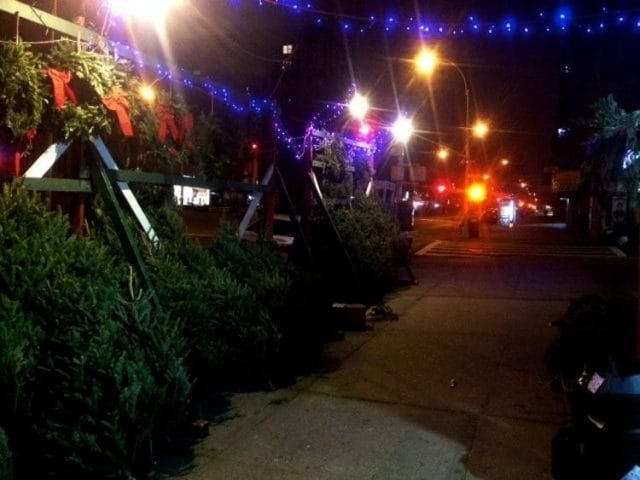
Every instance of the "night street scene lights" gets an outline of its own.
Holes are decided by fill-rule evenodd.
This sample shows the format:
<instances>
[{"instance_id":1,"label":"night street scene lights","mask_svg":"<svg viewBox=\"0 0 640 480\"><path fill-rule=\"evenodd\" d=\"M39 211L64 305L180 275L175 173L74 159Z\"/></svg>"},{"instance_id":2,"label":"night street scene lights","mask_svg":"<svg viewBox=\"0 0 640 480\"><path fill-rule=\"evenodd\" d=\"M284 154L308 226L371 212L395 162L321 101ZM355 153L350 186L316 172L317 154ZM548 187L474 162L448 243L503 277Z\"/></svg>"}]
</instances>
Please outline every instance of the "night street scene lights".
<instances>
[{"instance_id":1,"label":"night street scene lights","mask_svg":"<svg viewBox=\"0 0 640 480\"><path fill-rule=\"evenodd\" d=\"M352 98L348 105L351 116L358 120L362 122L366 116L368 112L370 107L368 99L364 96L357 92L356 92Z\"/></svg>"},{"instance_id":2,"label":"night street scene lights","mask_svg":"<svg viewBox=\"0 0 640 480\"><path fill-rule=\"evenodd\" d=\"M181 0L111 0L108 3L110 11L113 15L120 16L134 17L140 20L148 21L156 25L163 22L171 9L182 6L185 2Z\"/></svg>"},{"instance_id":3,"label":"night street scene lights","mask_svg":"<svg viewBox=\"0 0 640 480\"><path fill-rule=\"evenodd\" d=\"M401 144L407 144L414 132L414 128L412 119L402 115L400 115L393 124L391 128L391 132L395 141Z\"/></svg>"},{"instance_id":4,"label":"night street scene lights","mask_svg":"<svg viewBox=\"0 0 640 480\"><path fill-rule=\"evenodd\" d=\"M429 76L433 73L438 66L439 60L438 56L435 50L423 47L417 55L415 59L415 66L418 73Z\"/></svg>"},{"instance_id":5,"label":"night street scene lights","mask_svg":"<svg viewBox=\"0 0 640 480\"><path fill-rule=\"evenodd\" d=\"M487 135L489 131L489 127L487 123L483 121L479 120L474 124L473 129L473 133L474 137L481 139L485 138Z\"/></svg>"},{"instance_id":6,"label":"night street scene lights","mask_svg":"<svg viewBox=\"0 0 640 480\"><path fill-rule=\"evenodd\" d=\"M470 118L470 93L469 84L465 75L461 68L453 62L442 60L434 49L423 46L415 57L414 62L417 73L430 77L434 72L438 66L442 65L452 67L459 75L462 80L464 88L465 102L464 142L464 161L465 167L464 180L465 186L468 182L470 155L470 134L469 130Z\"/></svg>"},{"instance_id":7,"label":"night street scene lights","mask_svg":"<svg viewBox=\"0 0 640 480\"><path fill-rule=\"evenodd\" d=\"M414 59L415 68L418 73L430 77L439 65L452 67L459 75L463 83L465 99L464 140L464 178L463 182L468 194L465 197L464 215L461 226L462 230L465 230L470 238L479 236L479 225L481 213L481 206L485 199L486 195L478 197L469 197L469 191L479 192L477 188L471 189L470 180L471 157L470 148L471 135L480 139L485 138L489 132L489 127L486 122L478 121L471 128L470 121L470 92L469 83L463 71L456 63L441 60L436 51L423 46Z\"/></svg>"}]
</instances>

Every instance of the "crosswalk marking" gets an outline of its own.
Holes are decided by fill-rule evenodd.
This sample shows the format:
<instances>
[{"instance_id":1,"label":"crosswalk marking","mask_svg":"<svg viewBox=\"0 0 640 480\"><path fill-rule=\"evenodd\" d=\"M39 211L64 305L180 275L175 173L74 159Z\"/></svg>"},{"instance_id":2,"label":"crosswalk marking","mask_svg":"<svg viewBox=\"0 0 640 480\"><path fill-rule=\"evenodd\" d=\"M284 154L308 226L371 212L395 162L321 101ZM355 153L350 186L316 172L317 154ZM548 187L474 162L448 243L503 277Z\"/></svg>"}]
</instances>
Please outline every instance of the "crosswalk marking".
<instances>
[{"instance_id":1,"label":"crosswalk marking","mask_svg":"<svg viewBox=\"0 0 640 480\"><path fill-rule=\"evenodd\" d=\"M414 254L418 256L506 256L550 256L595 257L626 257L626 254L616 247L606 246L547 245L543 244L472 242L437 240L427 245Z\"/></svg>"}]
</instances>

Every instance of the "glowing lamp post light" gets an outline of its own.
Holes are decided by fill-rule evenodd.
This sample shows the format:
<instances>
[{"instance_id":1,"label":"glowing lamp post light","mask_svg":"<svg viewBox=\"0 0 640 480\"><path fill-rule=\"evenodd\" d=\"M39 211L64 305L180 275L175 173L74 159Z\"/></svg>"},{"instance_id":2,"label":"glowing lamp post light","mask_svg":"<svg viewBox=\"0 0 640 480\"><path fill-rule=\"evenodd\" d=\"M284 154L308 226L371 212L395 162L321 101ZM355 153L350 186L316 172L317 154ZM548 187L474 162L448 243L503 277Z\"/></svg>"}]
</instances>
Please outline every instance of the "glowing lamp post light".
<instances>
[{"instance_id":1,"label":"glowing lamp post light","mask_svg":"<svg viewBox=\"0 0 640 480\"><path fill-rule=\"evenodd\" d=\"M443 161L447 160L447 159L449 156L449 150L446 148L443 147L438 150L437 155L438 158Z\"/></svg>"},{"instance_id":2,"label":"glowing lamp post light","mask_svg":"<svg viewBox=\"0 0 640 480\"><path fill-rule=\"evenodd\" d=\"M399 116L391 128L391 132L396 142L403 144L407 144L414 131L413 123L411 119L403 116Z\"/></svg>"},{"instance_id":3,"label":"glowing lamp post light","mask_svg":"<svg viewBox=\"0 0 640 480\"><path fill-rule=\"evenodd\" d=\"M135 17L142 20L146 20L154 23L158 23L164 20L167 14L171 8L179 6L183 4L183 0L109 0L109 7L112 13L116 15Z\"/></svg>"},{"instance_id":4,"label":"glowing lamp post light","mask_svg":"<svg viewBox=\"0 0 640 480\"><path fill-rule=\"evenodd\" d=\"M366 97L356 92L351 100L349 104L349 109L350 113L354 118L358 120L363 121L367 114L370 108L368 100Z\"/></svg>"},{"instance_id":5,"label":"glowing lamp post light","mask_svg":"<svg viewBox=\"0 0 640 480\"><path fill-rule=\"evenodd\" d=\"M439 61L436 51L426 48L422 48L418 54L415 59L415 65L416 69L419 73L427 75L431 75L434 71L438 65Z\"/></svg>"},{"instance_id":6,"label":"glowing lamp post light","mask_svg":"<svg viewBox=\"0 0 640 480\"><path fill-rule=\"evenodd\" d=\"M473 132L474 136L481 139L485 137L488 133L489 131L489 127L487 123L482 121L477 121L475 125L473 127Z\"/></svg>"},{"instance_id":7,"label":"glowing lamp post light","mask_svg":"<svg viewBox=\"0 0 640 480\"><path fill-rule=\"evenodd\" d=\"M142 85L139 89L139 94L140 96L143 100L144 101L148 103L152 103L155 101L156 97L156 92L152 86L150 85Z\"/></svg>"}]
</instances>

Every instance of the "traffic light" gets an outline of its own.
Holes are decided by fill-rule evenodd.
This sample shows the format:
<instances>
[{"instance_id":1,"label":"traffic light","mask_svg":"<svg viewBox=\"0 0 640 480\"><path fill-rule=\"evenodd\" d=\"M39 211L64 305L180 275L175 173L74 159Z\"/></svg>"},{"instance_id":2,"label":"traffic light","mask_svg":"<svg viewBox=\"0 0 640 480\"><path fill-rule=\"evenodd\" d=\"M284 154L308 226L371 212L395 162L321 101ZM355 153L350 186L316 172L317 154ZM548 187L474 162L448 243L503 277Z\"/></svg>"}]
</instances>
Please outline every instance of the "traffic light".
<instances>
[{"instance_id":1,"label":"traffic light","mask_svg":"<svg viewBox=\"0 0 640 480\"><path fill-rule=\"evenodd\" d=\"M483 183L472 183L467 189L466 194L467 192L467 197L469 201L475 203L479 203L483 202L486 198L487 194L486 187Z\"/></svg>"}]
</instances>

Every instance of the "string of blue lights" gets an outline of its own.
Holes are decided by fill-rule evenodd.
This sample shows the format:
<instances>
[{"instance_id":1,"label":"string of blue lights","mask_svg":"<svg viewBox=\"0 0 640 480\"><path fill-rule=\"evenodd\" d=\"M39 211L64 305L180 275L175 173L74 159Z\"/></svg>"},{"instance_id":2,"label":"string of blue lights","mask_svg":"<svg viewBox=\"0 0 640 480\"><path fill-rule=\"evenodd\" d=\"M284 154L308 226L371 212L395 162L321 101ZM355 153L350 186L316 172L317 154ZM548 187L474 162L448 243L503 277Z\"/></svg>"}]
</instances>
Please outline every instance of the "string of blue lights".
<instances>
[{"instance_id":1,"label":"string of blue lights","mask_svg":"<svg viewBox=\"0 0 640 480\"><path fill-rule=\"evenodd\" d=\"M254 0L260 8L266 6L285 9L297 14L303 13L315 16L315 25L320 26L338 25L346 33L355 32L364 33L379 29L387 33L400 32L412 32L425 36L456 36L485 35L489 36L506 35L534 36L540 34L579 32L588 35L595 34L613 29L626 30L640 34L640 8L617 10L602 6L599 11L588 14L574 14L573 9L567 7L559 8L553 11L537 11L525 19L510 15L498 20L494 19L486 20L479 14L468 15L465 21L455 23L408 16L404 17L393 13L384 15L372 14L357 16L319 10L311 1L301 2L297 0Z\"/></svg>"},{"instance_id":2,"label":"string of blue lights","mask_svg":"<svg viewBox=\"0 0 640 480\"><path fill-rule=\"evenodd\" d=\"M511 16L498 21L483 21L481 15L469 15L464 22L453 23L393 14L382 16L375 14L360 16L347 15L337 12L320 10L310 1L303 2L296 0L249 0L261 8L278 8L297 14L306 14L314 17L313 23L321 27L336 26L348 33L363 33L381 30L387 33L405 32L414 33L423 38L431 36L446 36L450 37L516 35L534 38L538 35L563 34L576 31L587 35L617 31L626 31L640 35L640 9L613 10L603 7L591 14L575 14L571 8L566 7L551 11L538 11L525 20ZM272 115L278 140L299 158L304 154L306 135L296 137L287 132L280 117L278 105L272 99L255 97L249 94L243 96L234 94L232 89L215 83L211 79L195 76L185 69L174 69L158 64L155 68L156 75L180 82L185 88L198 88L233 111L242 114L248 113ZM309 128L326 128L344 115L345 104L336 103L327 105L309 121ZM376 137L388 138L388 132L381 128ZM227 0L231 6L237 6L242 0ZM119 45L120 49L130 49L128 45ZM373 144L380 144L380 138L372 140Z\"/></svg>"}]
</instances>

